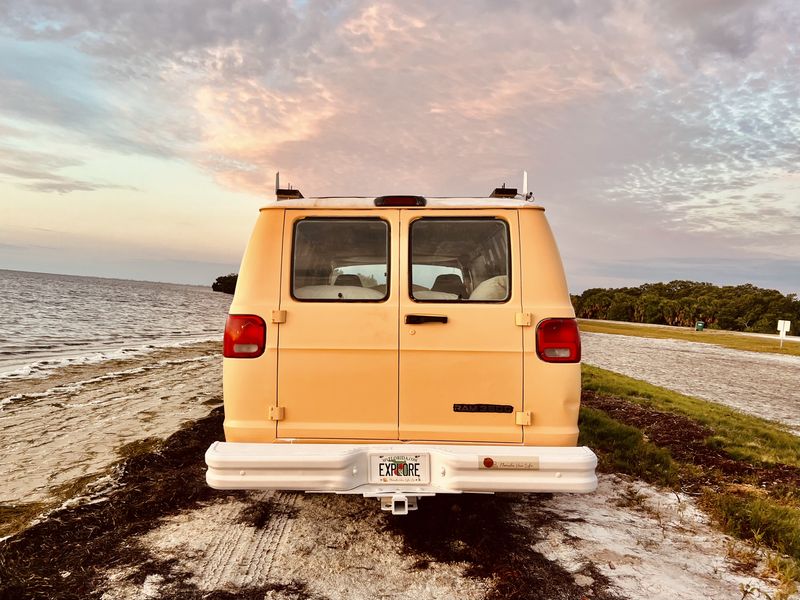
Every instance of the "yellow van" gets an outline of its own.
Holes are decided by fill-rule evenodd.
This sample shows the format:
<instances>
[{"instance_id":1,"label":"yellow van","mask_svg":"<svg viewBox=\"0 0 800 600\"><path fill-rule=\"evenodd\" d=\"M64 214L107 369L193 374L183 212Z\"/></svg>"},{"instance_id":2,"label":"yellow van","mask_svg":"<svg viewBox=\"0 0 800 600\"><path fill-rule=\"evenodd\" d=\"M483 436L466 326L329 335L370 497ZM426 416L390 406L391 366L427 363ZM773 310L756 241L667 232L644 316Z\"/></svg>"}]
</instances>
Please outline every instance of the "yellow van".
<instances>
[{"instance_id":1,"label":"yellow van","mask_svg":"<svg viewBox=\"0 0 800 600\"><path fill-rule=\"evenodd\" d=\"M401 515L416 508L418 498L441 493L484 492L590 492L596 488L596 455L586 447L577 447L580 392L580 339L558 251L542 207L512 189L499 188L488 198L439 198L408 196L304 198L297 190L278 190L277 198L262 208L244 256L224 336L224 376L225 442L214 442L206 453L208 485L220 489L271 489L360 494L381 499L382 508Z\"/></svg>"}]
</instances>

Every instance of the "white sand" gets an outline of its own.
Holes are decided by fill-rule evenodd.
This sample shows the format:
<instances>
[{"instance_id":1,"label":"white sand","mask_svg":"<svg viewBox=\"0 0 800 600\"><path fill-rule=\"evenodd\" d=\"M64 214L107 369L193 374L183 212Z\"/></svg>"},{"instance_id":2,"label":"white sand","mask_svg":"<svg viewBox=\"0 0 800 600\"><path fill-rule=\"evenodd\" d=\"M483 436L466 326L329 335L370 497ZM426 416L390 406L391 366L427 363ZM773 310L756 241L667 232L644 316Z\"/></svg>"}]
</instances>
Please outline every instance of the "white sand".
<instances>
[{"instance_id":1,"label":"white sand","mask_svg":"<svg viewBox=\"0 0 800 600\"><path fill-rule=\"evenodd\" d=\"M223 501L175 516L139 540L156 558L178 560L175 569L194 573L190 581L203 591L238 589L272 583L301 582L309 592L333 599L401 598L405 599L452 598L483 598L493 582L464 577L464 566L432 562L427 570L411 570L414 558L401 553L401 538L380 528L378 502L357 497L263 492L250 492L243 501ZM611 591L631 600L721 598L741 598L744 590L751 589L754 598L775 594L776 582L759 577L763 564L754 573L740 574L726 556L726 548L734 541L712 528L692 499L618 476L601 476L598 492L587 495L558 495L541 503L516 502L514 508L519 523L529 528L532 547L574 575L577 584L588 587L592 582L586 565L593 565L611 581ZM160 577L150 577L146 590L123 582L126 570L108 574L112 590L103 597L110 600L159 597ZM249 503L271 498L277 511L261 529L241 523L240 515ZM542 510L555 518L539 528ZM272 597L283 598L277 591Z\"/></svg>"},{"instance_id":2,"label":"white sand","mask_svg":"<svg viewBox=\"0 0 800 600\"><path fill-rule=\"evenodd\" d=\"M659 598L678 600L695 600L701 598L741 598L745 589L751 590L753 599L765 594L774 595L776 582L758 577L765 565L759 565L754 573L740 574L726 557L727 549L735 541L711 527L708 520L690 497L660 490L636 480L612 475L600 477L600 487L595 494L557 496L546 503L545 509L559 516L535 547L572 572L580 572L586 563L595 565L612 583L616 591L625 597L644 600ZM522 510L520 519L525 523L525 514ZM745 543L735 542L744 548Z\"/></svg>"},{"instance_id":3,"label":"white sand","mask_svg":"<svg viewBox=\"0 0 800 600\"><path fill-rule=\"evenodd\" d=\"M425 598L457 598L464 600L483 598L491 583L463 577L464 565L434 564L423 570L411 569L415 559L400 553L401 541L396 535L380 531L380 509L377 501L354 497L312 495L278 492L252 492L242 501L221 502L178 515L139 540L158 558L179 560L177 567L195 574L189 582L204 591L224 590L233 591L241 588L297 582L304 584L308 592L333 600L392 598L413 600ZM240 523L240 514L249 504L269 498L276 513L262 529ZM142 589L124 582L127 570L109 574L110 590L103 596L104 600L145 598ZM159 594L158 578L151 578L148 583L156 598ZM290 518L281 509L296 512ZM282 594L274 593L267 597L284 598Z\"/></svg>"}]
</instances>

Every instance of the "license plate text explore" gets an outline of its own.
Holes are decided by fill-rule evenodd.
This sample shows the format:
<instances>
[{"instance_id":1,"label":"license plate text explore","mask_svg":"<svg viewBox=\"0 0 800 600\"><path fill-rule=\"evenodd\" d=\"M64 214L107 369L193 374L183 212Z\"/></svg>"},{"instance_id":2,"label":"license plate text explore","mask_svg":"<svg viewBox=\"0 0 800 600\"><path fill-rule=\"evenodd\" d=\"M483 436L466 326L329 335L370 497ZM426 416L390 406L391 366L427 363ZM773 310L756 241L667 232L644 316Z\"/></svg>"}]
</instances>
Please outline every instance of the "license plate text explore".
<instances>
[{"instance_id":1,"label":"license plate text explore","mask_svg":"<svg viewBox=\"0 0 800 600\"><path fill-rule=\"evenodd\" d=\"M430 482L428 465L430 457L426 454L392 454L388 455L371 455L370 481L374 483L402 483L423 484Z\"/></svg>"}]
</instances>

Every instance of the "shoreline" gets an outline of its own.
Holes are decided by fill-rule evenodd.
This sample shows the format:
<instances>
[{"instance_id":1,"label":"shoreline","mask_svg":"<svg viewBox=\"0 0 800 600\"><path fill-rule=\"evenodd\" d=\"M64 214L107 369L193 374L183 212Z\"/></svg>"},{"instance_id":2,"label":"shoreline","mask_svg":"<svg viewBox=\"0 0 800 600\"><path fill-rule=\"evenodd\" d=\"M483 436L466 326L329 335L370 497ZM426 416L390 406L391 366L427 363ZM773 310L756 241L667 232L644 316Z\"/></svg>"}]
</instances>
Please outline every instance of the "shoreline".
<instances>
[{"instance_id":1,"label":"shoreline","mask_svg":"<svg viewBox=\"0 0 800 600\"><path fill-rule=\"evenodd\" d=\"M124 361L175 348L189 348L201 344L215 342L221 340L221 335L203 335L186 338L139 340L124 344L116 343L105 346L90 347L60 352L54 355L41 356L37 359L20 361L15 364L7 358L5 364L0 360L0 400L2 400L4 383L14 381L24 381L46 379L52 376L57 376L62 369L78 367L85 365L101 365L114 361Z\"/></svg>"},{"instance_id":2,"label":"shoreline","mask_svg":"<svg viewBox=\"0 0 800 600\"><path fill-rule=\"evenodd\" d=\"M211 407L221 404L221 365L220 342L214 341L161 349L139 356L65 367L47 377L4 381L0 385L0 395L4 400L0 409L0 437L3 441L3 451L0 455L0 478L4 483L0 493L0 507L42 503L49 505L59 501L75 487L93 478L137 445L150 444L171 434L183 424L205 416Z\"/></svg>"}]
</instances>

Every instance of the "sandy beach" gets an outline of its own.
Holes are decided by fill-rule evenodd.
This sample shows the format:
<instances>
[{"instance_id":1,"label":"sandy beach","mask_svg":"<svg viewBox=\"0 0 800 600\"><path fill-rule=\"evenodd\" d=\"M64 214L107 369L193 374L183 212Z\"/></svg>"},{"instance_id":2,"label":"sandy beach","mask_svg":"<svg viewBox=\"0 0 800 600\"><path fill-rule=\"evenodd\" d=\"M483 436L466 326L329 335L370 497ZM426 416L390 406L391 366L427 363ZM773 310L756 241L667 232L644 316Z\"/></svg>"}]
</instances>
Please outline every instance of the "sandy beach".
<instances>
[{"instance_id":1,"label":"sandy beach","mask_svg":"<svg viewBox=\"0 0 800 600\"><path fill-rule=\"evenodd\" d=\"M418 513L400 519L381 512L376 501L358 497L270 492L217 492L205 486L203 452L210 442L221 437L221 361L217 342L158 350L128 359L62 368L44 378L0 382L4 451L1 464L3 514L19 517L25 507L42 507L47 511L22 533L4 541L7 563L43 597L80 597L77 590L90 586L95 596L109 599L210 597L287 598L585 598L739 598L746 589L772 594L778 585L755 566L745 571L729 558L731 547L741 544L713 529L692 496L659 489L622 475L601 474L599 491L590 495L468 495L422 499ZM47 587L54 576L65 586L55 591ZM586 340L591 356L595 338ZM42 562L51 544L54 555Z\"/></svg>"},{"instance_id":2,"label":"sandy beach","mask_svg":"<svg viewBox=\"0 0 800 600\"><path fill-rule=\"evenodd\" d=\"M0 432L4 448L0 458L0 503L9 504L59 501L72 486L79 487L93 478L102 476L112 464L137 447L167 437L183 424L207 415L211 407L221 403L221 365L219 342L205 342L178 347L159 349L140 356L92 364L76 365L54 371L47 377L23 379L0 379Z\"/></svg>"}]
</instances>

